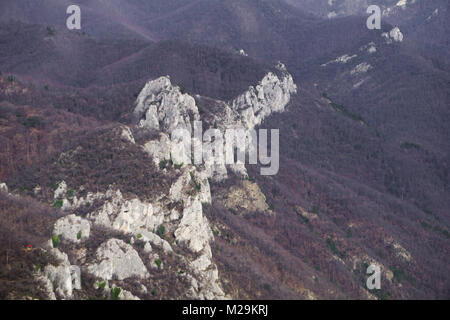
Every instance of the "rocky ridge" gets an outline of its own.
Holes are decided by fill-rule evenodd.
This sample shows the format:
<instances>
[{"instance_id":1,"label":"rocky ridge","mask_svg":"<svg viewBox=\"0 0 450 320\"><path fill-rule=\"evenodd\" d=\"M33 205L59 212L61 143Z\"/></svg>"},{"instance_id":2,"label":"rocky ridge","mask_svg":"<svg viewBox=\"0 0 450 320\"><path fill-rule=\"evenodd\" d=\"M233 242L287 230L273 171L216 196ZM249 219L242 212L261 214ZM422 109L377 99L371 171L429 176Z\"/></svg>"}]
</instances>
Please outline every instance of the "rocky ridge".
<instances>
[{"instance_id":1,"label":"rocky ridge","mask_svg":"<svg viewBox=\"0 0 450 320\"><path fill-rule=\"evenodd\" d=\"M204 148L212 148L212 142L202 141L196 136L192 137L192 142L187 143L183 138L176 135L176 129L183 129L192 134L195 128L195 121L201 121L199 109L194 98L186 94L181 93L180 88L171 84L169 77L161 77L148 83L139 95L134 113L140 127L152 130L161 130L158 138L145 143L144 148L157 164L163 161L173 161L176 165L192 163L191 154L191 145L205 143ZM297 93L297 88L291 76L284 65L279 63L276 68L280 76L270 71L256 86L252 86L245 92L229 102L214 100L220 107L205 124L223 133L228 129L235 128L250 131L263 122L266 117L275 112L282 112L290 101L292 95ZM227 168L224 159L203 158L206 174L210 178L220 181L227 178ZM231 170L243 176L247 176L244 163L237 162L233 165L228 166ZM247 151L251 140L247 140L245 147ZM224 145L227 141L225 136Z\"/></svg>"},{"instance_id":2,"label":"rocky ridge","mask_svg":"<svg viewBox=\"0 0 450 320\"><path fill-rule=\"evenodd\" d=\"M186 288L179 298L198 299L223 299L228 297L222 289L217 268L213 261L211 243L214 238L209 222L203 213L203 206L211 204L210 179L226 180L227 170L225 164L206 163L197 167L190 163L190 154L186 146L170 138L177 128L193 132L194 122L202 120L195 98L181 91L179 87L172 85L169 77L161 77L146 84L137 99L134 113L140 130L157 133L158 139L143 142L140 147L161 171L166 173L175 170L177 177L172 184L168 193L157 196L151 201L123 195L119 188L112 186L105 192L84 192L84 196L77 197L83 190L69 189L65 181L61 181L54 191L55 204L60 206L64 214L54 225L53 236L46 249L61 262L58 266L47 266L36 275L44 282L50 299L70 299L75 297L74 292L81 289L80 275L74 271L78 270L97 280L91 286L103 291L105 296L110 298L133 299L145 298L151 288L149 279L156 273L166 272L177 273ZM230 102L220 102L224 109L213 116L214 127L222 129L235 127L254 128L273 112L282 112L297 89L291 76L281 63L277 68L277 73L268 73L257 86L253 87ZM125 143L137 144L130 127L122 126L117 132ZM91 247L93 233L97 234L103 230L105 240ZM75 215L80 208L89 207L93 202L97 204L83 217ZM133 280L139 283L139 290L125 290ZM261 208L267 209L263 193L257 197ZM246 176L245 164L241 164L240 168L230 168ZM120 236L106 236L110 232ZM179 266L180 270L174 270L174 264Z\"/></svg>"}]
</instances>

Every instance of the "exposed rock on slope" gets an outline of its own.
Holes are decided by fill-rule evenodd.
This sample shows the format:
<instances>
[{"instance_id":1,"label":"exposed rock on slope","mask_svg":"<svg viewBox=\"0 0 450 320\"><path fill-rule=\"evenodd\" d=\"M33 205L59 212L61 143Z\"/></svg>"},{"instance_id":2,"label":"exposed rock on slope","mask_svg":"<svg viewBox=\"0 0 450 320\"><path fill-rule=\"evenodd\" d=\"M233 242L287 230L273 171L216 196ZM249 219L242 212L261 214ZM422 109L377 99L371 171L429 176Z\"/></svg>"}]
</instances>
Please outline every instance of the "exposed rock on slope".
<instances>
[{"instance_id":1,"label":"exposed rock on slope","mask_svg":"<svg viewBox=\"0 0 450 320\"><path fill-rule=\"evenodd\" d=\"M49 249L50 253L58 260L59 264L55 266L50 264L45 267L43 271L38 273L37 277L46 284L46 288L51 288L48 293L50 299L70 299L73 295L73 291L81 289L81 280L76 272L74 272L75 268L71 265L67 255L56 248Z\"/></svg>"},{"instance_id":2,"label":"exposed rock on slope","mask_svg":"<svg viewBox=\"0 0 450 320\"><path fill-rule=\"evenodd\" d=\"M402 42L404 37L403 34L398 27L394 27L388 34L387 32L383 33L382 32L382 37L385 38L386 42L387 43L389 44L393 42Z\"/></svg>"},{"instance_id":3,"label":"exposed rock on slope","mask_svg":"<svg viewBox=\"0 0 450 320\"><path fill-rule=\"evenodd\" d=\"M225 197L224 202L226 207L234 212L239 212L243 213L250 212L269 212L269 207L266 201L266 197L262 192L257 184L246 180L242 181L242 186L232 186L229 191L229 192Z\"/></svg>"},{"instance_id":4,"label":"exposed rock on slope","mask_svg":"<svg viewBox=\"0 0 450 320\"><path fill-rule=\"evenodd\" d=\"M0 183L0 190L6 192L6 193L8 192L8 188L6 184L7 183Z\"/></svg>"},{"instance_id":5,"label":"exposed rock on slope","mask_svg":"<svg viewBox=\"0 0 450 320\"><path fill-rule=\"evenodd\" d=\"M89 238L90 232L90 222L73 214L62 218L58 220L55 224L53 233L60 236L64 240L76 243L80 242Z\"/></svg>"},{"instance_id":6,"label":"exposed rock on slope","mask_svg":"<svg viewBox=\"0 0 450 320\"><path fill-rule=\"evenodd\" d=\"M191 121L195 120L199 120L199 114L193 97L182 93L180 88L172 85L169 77L162 77L156 80L148 82L137 98L135 114L139 119L139 126L149 129L162 130L160 131L171 133L177 128L187 129L191 128Z\"/></svg>"},{"instance_id":7,"label":"exposed rock on slope","mask_svg":"<svg viewBox=\"0 0 450 320\"><path fill-rule=\"evenodd\" d=\"M131 245L127 244L121 240L115 239L111 239L104 243L97 249L96 258L99 262L96 264L92 264L87 267L88 272L96 276L97 278L105 280L111 280L115 278L122 280L132 277L144 278L147 276L148 272L144 264L137 253Z\"/></svg>"},{"instance_id":8,"label":"exposed rock on slope","mask_svg":"<svg viewBox=\"0 0 450 320\"><path fill-rule=\"evenodd\" d=\"M119 190L117 190L112 197L109 198L100 209L89 214L88 216L96 225L126 233L131 233L136 234L145 229L148 230L155 230L157 226L161 225L164 221L164 214L158 205L153 206L151 203L144 203L137 199L125 200Z\"/></svg>"},{"instance_id":9,"label":"exposed rock on slope","mask_svg":"<svg viewBox=\"0 0 450 320\"><path fill-rule=\"evenodd\" d=\"M118 185L110 185L105 192L75 187L70 189L65 181L61 181L55 189L53 197L66 213L84 213L84 218L71 214L60 219L55 223L53 244L63 243L61 249L67 252L58 266L47 266L45 275L52 285L57 298L73 298L73 289L80 289L78 284L74 285L70 270L70 261L97 281L94 286L107 297L112 297L107 288L122 286L122 299L145 298L159 272L171 277L176 273L178 280L189 285L174 284L180 298L201 299L222 299L226 297L221 286L217 267L213 260L211 245L214 237L210 224L203 212L203 206L211 204L210 179L219 176L219 180L227 177L226 165L212 162L197 166L191 165L190 146L171 136L178 129L185 129L192 134L195 121L202 121L196 101L192 96L182 93L179 87L172 85L169 77L162 77L147 83L137 99L134 113L139 129L149 132L153 138L137 143L129 127L122 126L111 131L124 145L135 145L150 156L150 160L171 183L167 192L160 191L144 200L130 193L124 194ZM230 102L218 101L224 108L210 113L206 125L213 125L222 130L239 127L251 130L261 123L270 113L283 111L297 88L284 66L280 64L276 73L269 73L259 83ZM241 201L235 204L249 209L268 210L264 195L256 184L246 184L245 192L250 191L255 196L251 203ZM247 175L244 163L231 168ZM132 281L138 281L140 290L130 289ZM98 239L99 230L105 230L100 245ZM59 158L64 158L82 151L75 150ZM88 250L95 250L95 254L89 253Z\"/></svg>"},{"instance_id":10,"label":"exposed rock on slope","mask_svg":"<svg viewBox=\"0 0 450 320\"><path fill-rule=\"evenodd\" d=\"M260 124L268 116L272 113L284 111L284 109L290 101L291 95L297 93L297 87L294 82L292 77L287 71L286 67L280 63L277 67L283 76L279 77L273 73L269 73L261 80L260 84L255 87L250 87L249 90L232 101L231 105L231 109L239 114L242 122L246 128L251 129Z\"/></svg>"},{"instance_id":11,"label":"exposed rock on slope","mask_svg":"<svg viewBox=\"0 0 450 320\"><path fill-rule=\"evenodd\" d=\"M83 258L79 260L78 266L99 281L126 281L136 277L141 279L141 285L150 285L149 278L153 272L161 272L164 267L163 260L174 260L176 264L186 264L187 268L181 266L186 281L190 284L184 294L185 298L198 299L217 299L225 296L219 285L217 268L212 261L210 242L214 239L207 220L202 214L202 204L211 202L208 179L201 174L195 172L195 168L186 166L182 173L172 186L167 196L151 203L142 201L137 198L125 198L119 190L113 191L111 187L106 193L91 194L88 198L104 204L87 214L88 220L72 215L59 219L54 226L54 234L63 241L67 240L77 244L89 245L90 222L97 228L103 228L131 236L130 245L115 237L98 246L94 258L82 254ZM70 264L65 253L59 265L46 267L45 278L49 280L57 298L72 298L74 287L70 287ZM85 204L85 200L79 200L66 208L66 211L76 209ZM191 253L192 259L178 253L183 247ZM170 243L162 237L172 232L175 242ZM122 295L123 299L134 297L140 293L130 292L130 295ZM167 272L177 273L182 271L171 269L176 265L172 263L171 267ZM78 249L67 249L75 257ZM172 246L179 247L176 253ZM142 249L136 250L135 246Z\"/></svg>"},{"instance_id":12,"label":"exposed rock on slope","mask_svg":"<svg viewBox=\"0 0 450 320\"><path fill-rule=\"evenodd\" d=\"M67 186L65 181L62 181L58 186L56 190L55 189L54 198L57 199L58 199L65 195L65 194L67 191Z\"/></svg>"},{"instance_id":13,"label":"exposed rock on slope","mask_svg":"<svg viewBox=\"0 0 450 320\"><path fill-rule=\"evenodd\" d=\"M179 87L172 85L169 77L163 77L148 82L138 97L134 112L140 127L155 130L161 130L159 140L150 140L144 144L145 151L157 161L170 160L177 164L191 164L191 144L186 144L181 138L173 135L176 129L183 129L192 134L195 126L193 121L200 121L199 109L194 98L186 94L182 94ZM248 90L230 102L214 100L214 104L220 104L221 108L210 117L207 124L219 129L223 132L229 128L241 128L247 130L252 130L268 116L273 113L283 111L289 102L292 95L297 92L297 87L284 65L280 63L277 67L277 71L280 75L270 72L255 87L251 86ZM205 165L208 176L217 180L222 180L226 178L227 172L224 159L211 159L205 158ZM246 175L245 165L238 162L231 168L242 175ZM194 143L201 143L196 135ZM207 144L208 149L212 146Z\"/></svg>"},{"instance_id":14,"label":"exposed rock on slope","mask_svg":"<svg viewBox=\"0 0 450 320\"><path fill-rule=\"evenodd\" d=\"M219 180L226 178L227 170L224 163L210 162L205 158L206 171L195 167L191 167L191 146L173 140L173 134L176 129L184 129L191 134L195 126L194 121L200 120L200 114L199 109L194 98L180 92L179 88L171 84L169 76L148 82L138 97L134 113L138 120L138 126L152 130L161 130L159 140L152 140L144 143L144 149L157 163L163 161L171 161L179 166L186 165L182 175L173 185L170 191L170 196L173 201L182 201L184 206L181 221L174 233L180 244L185 245L194 253L200 253L200 256L190 264L199 273L212 285L211 289L212 293L221 295L222 290L216 285L218 277L216 266L212 263L211 249L209 244L213 237L209 224L202 212L202 203L211 203L211 197L209 189L208 178L215 178ZM281 63L276 67L280 76L269 72L256 87L251 87L245 92L229 103L220 101L214 101L223 107L208 120L208 124L220 129L235 128L253 129L263 121L270 113L283 111L291 99L291 95L297 92L297 88L285 67ZM246 176L246 171L243 163L232 168ZM192 188L192 182L198 194L194 196L186 195L186 189ZM263 200L264 204L259 206L263 210L269 209ZM210 294L203 296L208 299L215 296ZM264 195L258 198L264 199Z\"/></svg>"}]
</instances>

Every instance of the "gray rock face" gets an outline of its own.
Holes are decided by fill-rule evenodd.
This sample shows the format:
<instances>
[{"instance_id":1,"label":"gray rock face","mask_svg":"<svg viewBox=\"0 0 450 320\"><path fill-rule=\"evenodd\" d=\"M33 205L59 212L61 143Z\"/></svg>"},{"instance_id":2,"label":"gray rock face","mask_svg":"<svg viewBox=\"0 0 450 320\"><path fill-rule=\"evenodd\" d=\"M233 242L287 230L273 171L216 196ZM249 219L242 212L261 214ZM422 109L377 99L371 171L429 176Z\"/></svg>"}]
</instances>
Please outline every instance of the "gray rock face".
<instances>
[{"instance_id":1,"label":"gray rock face","mask_svg":"<svg viewBox=\"0 0 450 320\"><path fill-rule=\"evenodd\" d=\"M181 136L178 140L169 139L176 129L183 129L192 132L192 122L196 120L200 120L199 112L194 98L190 95L181 93L180 88L171 84L170 77L159 77L161 78L148 82L138 97L134 114L139 119L138 126L149 129L158 130L162 133L159 141L150 141L144 145L144 150L148 152L150 156L154 157L154 161L157 162L172 157L175 163L180 164L190 162L189 145L183 145Z\"/></svg>"},{"instance_id":2,"label":"gray rock face","mask_svg":"<svg viewBox=\"0 0 450 320\"><path fill-rule=\"evenodd\" d=\"M121 129L121 138L133 144L135 144L136 143L133 135L130 128L126 126L122 126Z\"/></svg>"},{"instance_id":3,"label":"gray rock face","mask_svg":"<svg viewBox=\"0 0 450 320\"><path fill-rule=\"evenodd\" d=\"M169 77L163 77L148 82L138 97L134 113L138 119L138 125L145 128L156 130L160 130L160 139L149 141L142 147L153 159L157 165L162 160L172 159L176 164L191 164L191 144L186 142L179 137L174 139L173 133L177 129L185 129L192 134L194 121L201 120L194 98L186 94L181 94L179 88L172 85ZM269 72L256 86L252 87L229 103L216 100L215 102L221 104L221 112L214 115L214 123L223 135L228 128L240 128L246 130L251 130L261 123L266 117L275 112L282 112L290 101L293 94L297 93L297 88L291 76L284 65L280 63L277 67L280 75ZM224 160L216 159L203 159L208 177L223 181L227 176L227 168ZM230 166L232 170L244 176L247 175L244 163L238 163ZM212 144L207 144L205 148L212 148ZM194 143L200 142L195 139Z\"/></svg>"},{"instance_id":4,"label":"gray rock face","mask_svg":"<svg viewBox=\"0 0 450 320\"><path fill-rule=\"evenodd\" d=\"M122 195L119 189L115 191L108 200L107 199L99 210L94 211L87 216L96 225L111 229L125 233L131 233L136 235L147 230L154 230L164 222L164 213L162 207L158 202L150 203L141 201L137 198L127 200Z\"/></svg>"},{"instance_id":5,"label":"gray rock face","mask_svg":"<svg viewBox=\"0 0 450 320\"><path fill-rule=\"evenodd\" d=\"M133 300L135 301L140 300L139 298L135 296L130 292L126 290L121 289L121 291L118 298L120 299L118 300Z\"/></svg>"},{"instance_id":6,"label":"gray rock face","mask_svg":"<svg viewBox=\"0 0 450 320\"><path fill-rule=\"evenodd\" d=\"M83 241L89 238L90 232L90 222L87 220L72 214L68 216L61 218L55 222L53 234L60 235L62 241L69 241L74 243L78 243Z\"/></svg>"},{"instance_id":7,"label":"gray rock face","mask_svg":"<svg viewBox=\"0 0 450 320\"><path fill-rule=\"evenodd\" d=\"M381 35L386 41L386 43L390 44L393 42L402 42L404 38L404 36L403 34L398 27L394 27L389 33L386 32Z\"/></svg>"},{"instance_id":8,"label":"gray rock face","mask_svg":"<svg viewBox=\"0 0 450 320\"><path fill-rule=\"evenodd\" d=\"M181 243L186 245L193 252L197 253L204 249L207 244L212 240L213 236L207 220L202 213L202 203L197 199L188 199L188 201L185 205L183 212L181 223L175 232L176 239Z\"/></svg>"},{"instance_id":9,"label":"gray rock face","mask_svg":"<svg viewBox=\"0 0 450 320\"><path fill-rule=\"evenodd\" d=\"M127 244L121 240L115 239L111 239L104 243L97 249L96 256L98 263L87 265L87 271L96 277L105 280L113 280L111 279L123 280L132 277L145 278L149 274L144 264L138 254L133 248L132 246Z\"/></svg>"},{"instance_id":10,"label":"gray rock face","mask_svg":"<svg viewBox=\"0 0 450 320\"><path fill-rule=\"evenodd\" d=\"M196 184L198 184L199 188L197 195L198 199L203 203L211 203L211 196L210 187L207 175L205 171L201 171L197 170L194 166L188 166L183 169L182 174L175 183L173 183L170 189L169 194L170 199L175 202L185 200L189 197L189 192L192 187L192 180L194 179Z\"/></svg>"},{"instance_id":11,"label":"gray rock face","mask_svg":"<svg viewBox=\"0 0 450 320\"><path fill-rule=\"evenodd\" d=\"M159 139L148 141L141 146L151 157L157 166L160 161L172 159L178 178L173 182L168 194L159 196L150 201L141 201L138 197L125 198L119 190L110 187L106 193L88 193L85 197L79 199L73 195L67 199L67 185L63 180L55 191L54 198L63 200L63 209L72 210L94 201L103 201L102 205L88 214L86 219L72 215L61 218L55 223L54 234L60 235L62 240L77 243L89 239L91 224L120 232L131 237L133 246L142 243L146 258L156 273L168 268L161 263L168 255L186 262L188 267L186 271L192 285L186 293L194 299L224 299L225 295L220 285L217 267L213 261L210 243L214 238L208 221L203 212L203 203L212 203L209 180L216 172L222 178L226 178L228 168L246 173L245 164L238 164L228 167L223 163L210 162L206 159L204 166L198 167L190 164L190 153L186 145L173 140L171 136L175 129L186 129L191 132L194 121L200 120L199 112L193 97L182 93L178 87L172 85L168 77L162 77L153 81L148 82L136 101L135 115L138 119L138 125L149 130L160 130ZM224 132L229 128L252 129L263 121L270 113L283 111L297 88L284 66L280 64L278 73L269 73L259 83L230 102L219 102L223 107L213 117L218 129ZM106 281L117 280L121 281L132 278L147 279L150 274L138 253L131 245L117 239L109 239L97 248L94 259L81 249L70 251L84 269L98 279ZM79 278L68 260L67 256L56 249L48 249L55 250L62 262L59 266L45 266L43 278L48 286L52 286L55 298L71 298L74 289L80 288ZM177 245L183 246L193 254L195 258L184 257L173 251L172 246L155 232L162 226L175 237ZM135 144L131 130L123 125L116 130L124 141ZM121 299L134 299L136 292L122 291Z\"/></svg>"},{"instance_id":12,"label":"gray rock face","mask_svg":"<svg viewBox=\"0 0 450 320\"><path fill-rule=\"evenodd\" d=\"M211 203L211 196L208 178L222 180L227 177L227 167L224 160L222 162L215 159L204 159L204 170L194 166L190 162L191 145L173 139L173 134L176 129L187 129L191 134L194 121L201 120L194 98L180 92L179 88L172 85L169 77L162 77L147 83L137 99L134 113L138 120L138 125L144 128L161 131L159 138L145 143L143 148L158 166L160 161L172 159L175 164L183 164L182 173L176 182L172 185L168 196L173 203L183 203L183 212L170 212L169 221L172 225L177 242L197 255L196 261L190 261L190 268L193 276L192 281L191 296L196 299L218 299L226 297L219 285L219 278L217 268L213 262L210 244L213 237L208 221L203 214L202 203ZM221 105L220 112L213 115L213 121L218 129L223 133L229 128L252 130L264 120L264 118L275 112L282 112L290 101L292 95L297 92L297 86L283 64L277 65L278 75L270 72L255 87L251 87L231 102L214 101ZM247 175L244 163L238 163L228 167L243 175ZM148 241L148 234L143 232L143 240ZM196 191L192 192L192 184L196 185ZM197 138L192 143L198 143ZM182 221L177 222L180 216Z\"/></svg>"},{"instance_id":13,"label":"gray rock face","mask_svg":"<svg viewBox=\"0 0 450 320\"><path fill-rule=\"evenodd\" d=\"M54 198L57 199L61 198L66 194L67 190L67 185L65 181L61 181L63 182L60 182L57 188L54 192Z\"/></svg>"},{"instance_id":14,"label":"gray rock face","mask_svg":"<svg viewBox=\"0 0 450 320\"><path fill-rule=\"evenodd\" d=\"M159 130L170 135L175 129L182 128L191 130L191 123L196 120L201 120L194 98L187 94L182 94L179 89L171 84L169 77L162 77L155 80L149 81L141 92L136 102L134 113L139 119L139 126L150 129ZM218 125L242 125L250 129L261 123L264 118L274 112L282 112L290 100L292 95L297 93L297 88L291 76L284 65L280 63L277 68L281 75L278 76L270 71L255 87L251 86L248 90L229 103L223 102L225 109L222 114L217 115Z\"/></svg>"},{"instance_id":15,"label":"gray rock face","mask_svg":"<svg viewBox=\"0 0 450 320\"><path fill-rule=\"evenodd\" d=\"M206 245L202 251L201 255L195 260L190 263L190 267L193 273L197 279L193 285L191 289L192 294L193 298L203 300L225 299L225 295L222 289L219 285L219 274L216 266L212 260L212 254L211 249L209 245Z\"/></svg>"},{"instance_id":16,"label":"gray rock face","mask_svg":"<svg viewBox=\"0 0 450 320\"><path fill-rule=\"evenodd\" d=\"M291 96L297 92L297 87L294 82L292 77L287 71L283 64L279 64L277 67L282 73L282 77L279 77L273 73L269 72L260 82L256 87L250 87L250 89L232 101L231 105L231 109L235 111L240 115L242 124L248 129L252 129L259 124L269 115L275 112L279 112L283 111L287 104L290 102Z\"/></svg>"},{"instance_id":17,"label":"gray rock face","mask_svg":"<svg viewBox=\"0 0 450 320\"><path fill-rule=\"evenodd\" d=\"M392 39L396 42L402 42L404 37L402 33L398 27L396 27L392 29L389 34Z\"/></svg>"},{"instance_id":18,"label":"gray rock face","mask_svg":"<svg viewBox=\"0 0 450 320\"><path fill-rule=\"evenodd\" d=\"M172 247L171 246L168 242L157 235L155 233L147 231L142 231L141 236L142 236L140 240L145 242L145 246L148 248L144 250L151 252L152 248L151 249L151 244L162 248L165 253L172 253L173 251Z\"/></svg>"},{"instance_id":19,"label":"gray rock face","mask_svg":"<svg viewBox=\"0 0 450 320\"><path fill-rule=\"evenodd\" d=\"M54 292L54 296L61 299L67 299L71 298L73 294L73 290L81 290L81 280L77 271L78 270L76 266L71 266L68 258L67 254L63 253L57 249L51 249L50 252L60 263L56 266L51 265L47 265L43 270L39 277L46 279L47 284L51 284L52 290ZM51 293L49 297L53 296Z\"/></svg>"},{"instance_id":20,"label":"gray rock face","mask_svg":"<svg viewBox=\"0 0 450 320\"><path fill-rule=\"evenodd\" d=\"M171 156L171 141L169 137L166 133L160 133L159 139L149 141L144 144L143 149L153 160L156 166L159 166L160 161L165 160L170 160Z\"/></svg>"},{"instance_id":21,"label":"gray rock face","mask_svg":"<svg viewBox=\"0 0 450 320\"><path fill-rule=\"evenodd\" d=\"M139 119L139 126L150 129L160 130L165 132L172 133L175 128L184 128L188 129L192 126L190 125L191 115L195 120L200 118L194 98L187 94L181 93L180 88L172 85L169 77L161 77L161 78L148 82L137 98L136 107L134 113Z\"/></svg>"},{"instance_id":22,"label":"gray rock face","mask_svg":"<svg viewBox=\"0 0 450 320\"><path fill-rule=\"evenodd\" d=\"M51 300L57 300L57 298L53 290L53 284L51 281L51 280L41 273L37 275L36 274L36 279L41 285L44 293L46 297L46 299Z\"/></svg>"},{"instance_id":23,"label":"gray rock face","mask_svg":"<svg viewBox=\"0 0 450 320\"><path fill-rule=\"evenodd\" d=\"M0 191L4 191L4 192L8 193L8 188L6 184L7 183L0 183Z\"/></svg>"}]
</instances>

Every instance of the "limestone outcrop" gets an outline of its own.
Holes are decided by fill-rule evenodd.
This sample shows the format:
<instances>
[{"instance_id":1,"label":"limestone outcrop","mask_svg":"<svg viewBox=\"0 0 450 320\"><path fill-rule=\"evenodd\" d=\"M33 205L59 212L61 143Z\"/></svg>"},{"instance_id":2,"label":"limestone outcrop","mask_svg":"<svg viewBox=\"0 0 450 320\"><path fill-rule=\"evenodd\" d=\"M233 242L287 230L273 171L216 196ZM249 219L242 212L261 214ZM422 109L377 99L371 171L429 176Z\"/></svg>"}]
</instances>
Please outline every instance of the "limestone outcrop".
<instances>
[{"instance_id":1,"label":"limestone outcrop","mask_svg":"<svg viewBox=\"0 0 450 320\"><path fill-rule=\"evenodd\" d=\"M90 222L87 220L73 214L72 214L65 217L61 218L55 223L53 233L54 235L58 235L63 241L67 241L75 243L81 242L89 238L90 232Z\"/></svg>"},{"instance_id":2,"label":"limestone outcrop","mask_svg":"<svg viewBox=\"0 0 450 320\"><path fill-rule=\"evenodd\" d=\"M132 277L144 278L147 276L148 272L140 257L134 248L130 245L118 239L111 239L104 243L97 249L96 256L97 263L88 265L87 268L88 272L100 279L109 280L115 278L119 280L123 280Z\"/></svg>"},{"instance_id":3,"label":"limestone outcrop","mask_svg":"<svg viewBox=\"0 0 450 320\"><path fill-rule=\"evenodd\" d=\"M210 181L226 179L228 169L246 175L245 163L237 163L230 166L208 159L201 165L192 165L190 143L185 143L182 136L174 138L173 133L179 128L193 134L195 122L201 120L196 100L171 82L170 77L162 77L148 82L138 96L134 112L137 127L152 134L148 141L140 142L139 146L164 176L170 177L171 184L167 194L154 195L145 199L129 193L123 194L119 187L112 185L105 191L95 191L69 189L65 181L60 182L54 192L54 199L62 202L63 211L70 214L59 219L55 223L53 233L57 238L49 241L56 248L47 248L62 261L58 266L48 265L39 277L50 290L49 297L68 299L73 298L73 290L80 289L81 285L73 271L79 269L97 279L96 288L103 288L104 297L118 299L137 299L148 292L153 274L173 272L179 265L184 270L175 270L178 276L189 284L182 296L192 299L225 299L226 295L221 287L218 269L213 260L211 245L214 237L210 224L203 211L204 205L212 203ZM279 64L276 71L268 73L259 83L229 102L221 101L222 108L211 116L218 131L233 128L253 129L272 113L283 111L297 88L283 64ZM254 204L258 210L268 211L264 196L257 185L246 185L246 191L250 190L254 196L250 202L246 201L239 190L234 190L242 196L236 205L251 208ZM120 126L113 129L122 142L137 144L130 127ZM138 282L139 292L130 289L130 281ZM61 252L57 247L60 240L66 253ZM113 289L124 284L125 289ZM84 211L83 218L77 215Z\"/></svg>"}]
</instances>

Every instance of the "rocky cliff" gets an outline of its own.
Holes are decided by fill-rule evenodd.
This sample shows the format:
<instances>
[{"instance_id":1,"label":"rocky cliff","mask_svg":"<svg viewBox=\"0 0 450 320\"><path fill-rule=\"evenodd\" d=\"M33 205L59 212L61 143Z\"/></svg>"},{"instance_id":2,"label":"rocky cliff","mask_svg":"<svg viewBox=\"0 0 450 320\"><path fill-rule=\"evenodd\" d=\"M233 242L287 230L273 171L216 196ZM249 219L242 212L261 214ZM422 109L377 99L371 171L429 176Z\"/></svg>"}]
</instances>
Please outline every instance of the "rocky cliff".
<instances>
[{"instance_id":1,"label":"rocky cliff","mask_svg":"<svg viewBox=\"0 0 450 320\"><path fill-rule=\"evenodd\" d=\"M43 283L49 299L66 299L77 298L92 291L106 298L123 299L141 299L156 294L155 277L161 281L176 278L171 285L178 298L201 299L222 299L230 297L223 289L211 247L214 237L211 225L202 209L212 203L210 181L226 179L228 169L224 163L192 165L188 147L173 139L172 135L178 128L193 132L195 121L202 121L201 112L197 104L202 98L183 93L180 87L173 85L168 75L148 82L139 94L134 111L136 128L142 136L148 134L154 138L136 140L129 126L121 126L112 130L113 139L118 139L118 148L132 147L147 155L147 161L153 164L163 178L169 181L167 188L158 190L146 199L132 193L123 194L119 183L110 184L105 191L91 190L89 186L76 186L61 180L55 188L51 197L64 214L54 225L53 236L44 249L60 263L46 266L37 272L36 278ZM216 112L208 112L209 117L204 124L225 130L232 127L255 128L270 114L283 111L297 88L283 64L279 64L274 72L268 73L258 84L231 101L214 101L215 105L219 104L222 108ZM255 194L255 207L269 210L264 196L256 184L249 184L248 188ZM79 148L61 157L69 158L81 150ZM251 209L253 199L243 199L245 205ZM238 170L246 176L246 166L242 163ZM86 277L89 281L81 281L81 277ZM36 192L43 192L39 187Z\"/></svg>"},{"instance_id":2,"label":"rocky cliff","mask_svg":"<svg viewBox=\"0 0 450 320\"><path fill-rule=\"evenodd\" d=\"M195 99L202 100L200 96L193 97L187 94L182 93L179 87L172 84L169 77L164 77L148 82L138 97L134 114L137 120L137 124L142 128L159 131L159 136L155 139L145 142L144 146L145 150L154 160L157 164L163 161L172 161L177 164L185 164L192 163L191 154L193 144L205 142L202 137L193 136L195 121L204 121L206 127L218 129L223 133L230 128L241 128L245 130L251 130L260 124L270 114L283 111L291 99L291 96L297 92L297 88L291 76L284 65L280 63L276 68L276 72L270 72L255 86L251 86L248 90L231 101L214 100L211 104L218 105L214 111L209 111L209 117L200 118L200 112ZM227 176L227 170L224 159L205 159L206 175L216 180L224 180ZM183 137L174 137L174 132L178 129L182 129L191 134L194 143L186 143ZM242 175L247 176L245 166L241 163L237 163L229 167Z\"/></svg>"}]
</instances>

